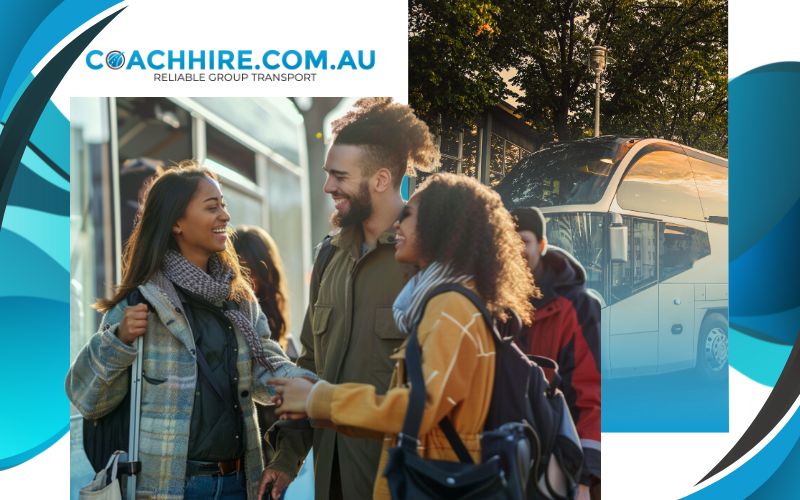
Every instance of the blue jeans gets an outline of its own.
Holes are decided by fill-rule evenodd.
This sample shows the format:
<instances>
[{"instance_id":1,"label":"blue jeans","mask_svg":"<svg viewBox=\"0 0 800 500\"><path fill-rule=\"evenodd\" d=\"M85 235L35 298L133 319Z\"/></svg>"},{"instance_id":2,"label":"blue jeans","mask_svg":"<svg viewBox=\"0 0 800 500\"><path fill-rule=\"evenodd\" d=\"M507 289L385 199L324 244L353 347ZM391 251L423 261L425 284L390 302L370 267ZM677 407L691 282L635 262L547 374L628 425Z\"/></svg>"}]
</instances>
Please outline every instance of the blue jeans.
<instances>
[{"instance_id":1,"label":"blue jeans","mask_svg":"<svg viewBox=\"0 0 800 500\"><path fill-rule=\"evenodd\" d=\"M246 481L244 472L213 476L203 475L187 476L185 484L184 500L246 500L247 496L246 487Z\"/></svg>"}]
</instances>

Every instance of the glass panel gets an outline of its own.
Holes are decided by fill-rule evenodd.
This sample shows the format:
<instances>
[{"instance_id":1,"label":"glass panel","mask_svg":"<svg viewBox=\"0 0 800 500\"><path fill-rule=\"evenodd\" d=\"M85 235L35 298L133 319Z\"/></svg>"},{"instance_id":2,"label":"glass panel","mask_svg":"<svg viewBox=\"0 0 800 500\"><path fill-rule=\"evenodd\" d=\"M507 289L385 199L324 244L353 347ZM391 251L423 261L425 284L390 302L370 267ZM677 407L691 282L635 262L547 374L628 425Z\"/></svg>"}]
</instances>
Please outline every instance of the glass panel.
<instances>
[{"instance_id":1,"label":"glass panel","mask_svg":"<svg viewBox=\"0 0 800 500\"><path fill-rule=\"evenodd\" d=\"M506 141L505 144L506 145L504 162L505 168L505 172L508 172L515 164L519 162L520 158L520 149L518 145L510 141Z\"/></svg>"},{"instance_id":2,"label":"glass panel","mask_svg":"<svg viewBox=\"0 0 800 500\"><path fill-rule=\"evenodd\" d=\"M257 198L237 189L231 185L225 185L224 178L222 181L222 192L227 205L227 209L231 217L230 225L235 226L241 224L253 225L259 227L263 227L263 213L262 202Z\"/></svg>"},{"instance_id":3,"label":"glass panel","mask_svg":"<svg viewBox=\"0 0 800 500\"><path fill-rule=\"evenodd\" d=\"M158 169L193 157L191 138L191 118L188 112L168 100L161 98L118 98L116 102L119 145L120 185L120 226L121 242L126 242L133 228L144 190Z\"/></svg>"},{"instance_id":4,"label":"glass panel","mask_svg":"<svg viewBox=\"0 0 800 500\"><path fill-rule=\"evenodd\" d=\"M589 213L555 214L547 213L545 217L547 225L546 230L546 237L549 245L558 247L570 253L582 264L587 274L587 287L596 290L600 295L604 293L603 280L604 253L603 232L605 218L604 214Z\"/></svg>"},{"instance_id":5,"label":"glass panel","mask_svg":"<svg viewBox=\"0 0 800 500\"><path fill-rule=\"evenodd\" d=\"M504 139L496 134L492 134L490 144L489 185L493 187L499 184L505 175L504 148Z\"/></svg>"},{"instance_id":6,"label":"glass panel","mask_svg":"<svg viewBox=\"0 0 800 500\"><path fill-rule=\"evenodd\" d=\"M208 158L229 168L235 171L251 181L255 182L256 178L255 169L255 156L254 152L232 138L226 135L212 126L206 125L206 131L207 153Z\"/></svg>"},{"instance_id":7,"label":"glass panel","mask_svg":"<svg viewBox=\"0 0 800 500\"><path fill-rule=\"evenodd\" d=\"M304 278L303 269L303 238L302 195L300 177L277 165L270 163L268 169L269 232L278 246L284 265L289 295L290 322L288 331L297 339L302 326L304 311L304 289L308 286Z\"/></svg>"},{"instance_id":8,"label":"glass panel","mask_svg":"<svg viewBox=\"0 0 800 500\"><path fill-rule=\"evenodd\" d=\"M441 140L440 150L441 154L458 159L459 132L456 130L447 130L442 132L440 140Z\"/></svg>"},{"instance_id":9,"label":"glass panel","mask_svg":"<svg viewBox=\"0 0 800 500\"><path fill-rule=\"evenodd\" d=\"M465 130L463 134L462 159L462 174L475 178L478 176L477 167L478 163L479 141L479 135L477 127L470 130Z\"/></svg>"},{"instance_id":10,"label":"glass panel","mask_svg":"<svg viewBox=\"0 0 800 500\"><path fill-rule=\"evenodd\" d=\"M705 217L728 217L728 168L703 160L694 158L690 158L694 174L695 181L699 192L703 211Z\"/></svg>"},{"instance_id":11,"label":"glass panel","mask_svg":"<svg viewBox=\"0 0 800 500\"><path fill-rule=\"evenodd\" d=\"M119 157L121 166L126 160L136 158L147 158L158 160L167 165L192 157L191 128L191 118L188 112L166 99L160 98L117 98L117 115L119 142Z\"/></svg>"},{"instance_id":12,"label":"glass panel","mask_svg":"<svg viewBox=\"0 0 800 500\"><path fill-rule=\"evenodd\" d=\"M583 142L561 144L533 153L517 164L496 188L506 205L510 209L523 206L532 206L543 207L570 204L590 204L599 201L605 192L611 175L619 161L627 151L621 140L604 138ZM494 135L492 141L492 166L498 161Z\"/></svg>"},{"instance_id":13,"label":"glass panel","mask_svg":"<svg viewBox=\"0 0 800 500\"><path fill-rule=\"evenodd\" d=\"M300 144L298 140L298 134L302 127L302 117L290 100L286 98L206 97L198 97L193 99L236 127L294 163L300 165Z\"/></svg>"},{"instance_id":14,"label":"glass panel","mask_svg":"<svg viewBox=\"0 0 800 500\"><path fill-rule=\"evenodd\" d=\"M693 267L695 261L710 254L710 245L709 238L706 232L683 226L672 224L663 224L663 229L660 236L660 280L665 280Z\"/></svg>"},{"instance_id":15,"label":"glass panel","mask_svg":"<svg viewBox=\"0 0 800 500\"><path fill-rule=\"evenodd\" d=\"M441 163L440 172L446 172L455 174L457 173L458 163L457 159L451 157L443 156L441 158Z\"/></svg>"},{"instance_id":16,"label":"glass panel","mask_svg":"<svg viewBox=\"0 0 800 500\"><path fill-rule=\"evenodd\" d=\"M617 199L620 207L630 210L697 220L703 220L698 193L693 178L688 159L685 155L667 151L654 151L641 157L627 173L618 190Z\"/></svg>"},{"instance_id":17,"label":"glass panel","mask_svg":"<svg viewBox=\"0 0 800 500\"><path fill-rule=\"evenodd\" d=\"M657 268L657 253L656 222L624 216L622 221L628 228L628 262L622 263L616 262L611 265L611 286L610 303L621 300L655 283Z\"/></svg>"},{"instance_id":18,"label":"glass panel","mask_svg":"<svg viewBox=\"0 0 800 500\"><path fill-rule=\"evenodd\" d=\"M111 159L109 143L108 99L82 98L73 98L71 102L70 125L71 138L70 215L70 276L70 364L98 327L101 315L91 307L98 297L110 295L114 281L116 256L113 255L113 213L111 207ZM77 414L77 410L71 407L71 414Z\"/></svg>"},{"instance_id":19,"label":"glass panel","mask_svg":"<svg viewBox=\"0 0 800 500\"><path fill-rule=\"evenodd\" d=\"M107 98L73 98L70 102L70 336L69 364L73 363L78 353L98 329L101 315L91 307L97 297L110 297L115 276L118 256L114 255L111 183L110 115ZM82 440L83 420L77 409L70 402L70 498L78 498L79 487L86 484L94 477L94 472L84 452Z\"/></svg>"}]
</instances>

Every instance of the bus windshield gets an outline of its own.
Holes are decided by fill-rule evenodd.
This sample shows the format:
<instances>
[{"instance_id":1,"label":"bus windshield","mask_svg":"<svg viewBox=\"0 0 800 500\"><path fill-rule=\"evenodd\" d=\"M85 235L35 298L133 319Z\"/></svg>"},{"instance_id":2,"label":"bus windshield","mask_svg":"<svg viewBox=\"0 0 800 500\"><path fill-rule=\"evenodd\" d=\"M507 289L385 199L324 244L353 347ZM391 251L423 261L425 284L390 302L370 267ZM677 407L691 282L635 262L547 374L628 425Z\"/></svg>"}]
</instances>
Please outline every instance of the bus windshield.
<instances>
[{"instance_id":1,"label":"bus windshield","mask_svg":"<svg viewBox=\"0 0 800 500\"><path fill-rule=\"evenodd\" d=\"M538 151L519 162L496 188L508 209L526 206L542 207L577 204L591 204L599 201L607 188L609 180L616 166L632 144L628 139L604 137L560 144Z\"/></svg>"},{"instance_id":2,"label":"bus windshield","mask_svg":"<svg viewBox=\"0 0 800 500\"><path fill-rule=\"evenodd\" d=\"M602 295L604 291L604 267L605 263L604 246L604 234L605 214L597 213L580 212L578 213L545 213L546 225L546 236L548 244L556 246L570 253L579 261L586 271L586 286L596 291Z\"/></svg>"}]
</instances>

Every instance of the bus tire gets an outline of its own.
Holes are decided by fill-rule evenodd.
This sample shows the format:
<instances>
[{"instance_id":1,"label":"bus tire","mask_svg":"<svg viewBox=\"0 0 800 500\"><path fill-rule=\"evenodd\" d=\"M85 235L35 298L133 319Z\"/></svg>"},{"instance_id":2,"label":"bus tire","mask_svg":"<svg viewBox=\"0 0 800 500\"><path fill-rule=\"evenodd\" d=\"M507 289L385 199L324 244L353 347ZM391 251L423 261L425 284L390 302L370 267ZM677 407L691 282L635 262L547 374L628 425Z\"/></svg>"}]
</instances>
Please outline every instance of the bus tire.
<instances>
[{"instance_id":1,"label":"bus tire","mask_svg":"<svg viewBox=\"0 0 800 500\"><path fill-rule=\"evenodd\" d=\"M728 320L722 313L714 312L706 316L701 325L698 347L697 370L705 376L714 380L718 380L727 376L728 372Z\"/></svg>"}]
</instances>

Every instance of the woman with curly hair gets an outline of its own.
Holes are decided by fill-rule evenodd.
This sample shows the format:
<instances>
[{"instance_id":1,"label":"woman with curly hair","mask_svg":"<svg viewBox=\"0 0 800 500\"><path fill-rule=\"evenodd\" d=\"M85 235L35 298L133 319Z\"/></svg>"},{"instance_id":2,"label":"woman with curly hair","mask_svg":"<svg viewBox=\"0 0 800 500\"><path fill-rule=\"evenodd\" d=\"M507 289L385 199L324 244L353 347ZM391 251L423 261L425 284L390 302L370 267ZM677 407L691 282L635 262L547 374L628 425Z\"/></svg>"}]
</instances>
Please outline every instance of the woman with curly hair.
<instances>
[{"instance_id":1,"label":"woman with curly hair","mask_svg":"<svg viewBox=\"0 0 800 500\"><path fill-rule=\"evenodd\" d=\"M533 280L520 253L521 243L512 219L495 192L471 178L449 174L433 174L409 201L396 224L395 259L416 266L419 270L400 293L394 304L395 321L402 332L409 334L415 326L422 351L422 368L427 395L419 434L422 457L429 459L460 461L437 423L448 417L474 461L480 462L480 437L490 406L495 372L494 341L477 308L461 293L450 291L426 299L430 291L439 285L449 283L460 284L476 292L495 316L502 319L510 309L523 318L532 318L532 307L528 299L535 291ZM408 407L409 394L404 363L405 351L401 349L391 357L397 361L390 390L384 395L376 394L374 386L366 384L332 384L322 381L315 384L300 380L273 379L278 393L279 413L286 419L305 415L345 433L383 438L383 451L373 493L374 498L390 498L388 486L383 474L390 446L394 446Z\"/></svg>"}]
</instances>

